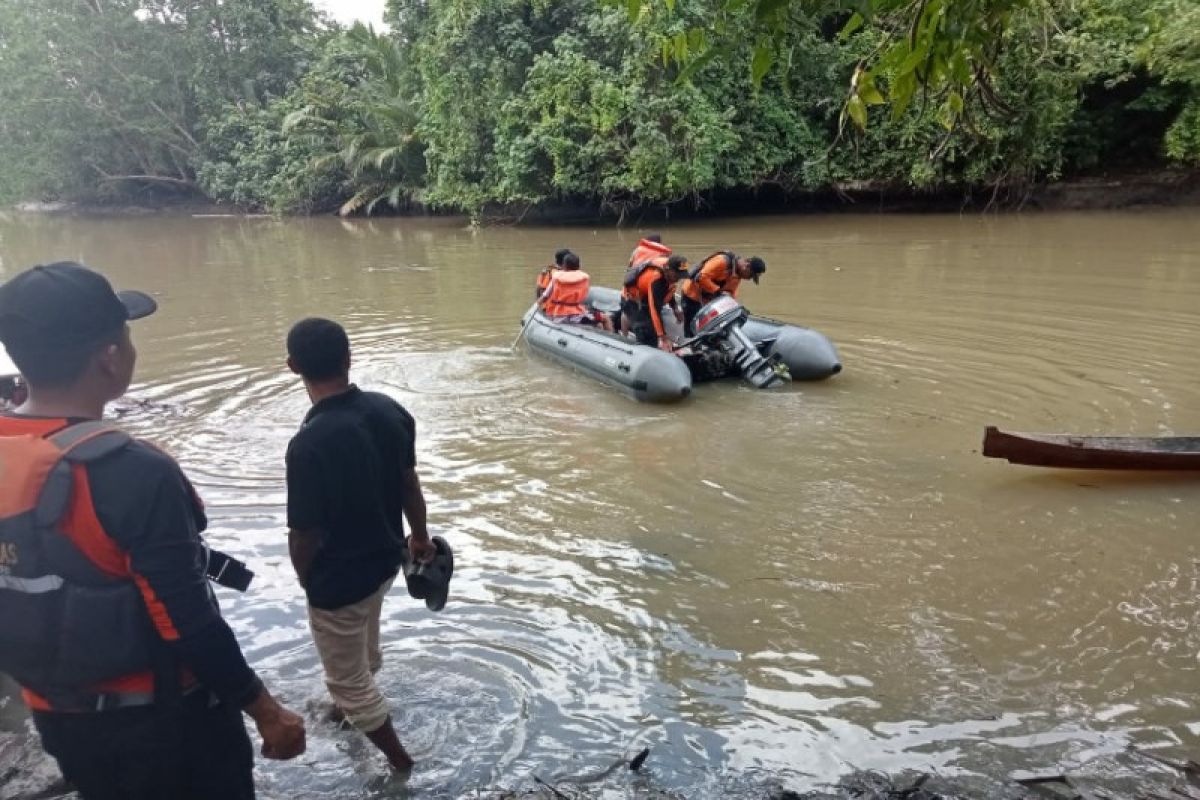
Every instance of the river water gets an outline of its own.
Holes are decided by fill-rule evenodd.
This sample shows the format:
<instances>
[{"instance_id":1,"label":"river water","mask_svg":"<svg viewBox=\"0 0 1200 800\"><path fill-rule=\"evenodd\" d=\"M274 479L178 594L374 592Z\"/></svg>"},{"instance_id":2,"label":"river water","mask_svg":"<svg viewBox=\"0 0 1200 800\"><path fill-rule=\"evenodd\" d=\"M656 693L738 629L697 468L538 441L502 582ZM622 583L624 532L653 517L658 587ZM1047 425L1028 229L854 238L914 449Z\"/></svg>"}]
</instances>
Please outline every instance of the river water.
<instances>
[{"instance_id":1,"label":"river water","mask_svg":"<svg viewBox=\"0 0 1200 800\"><path fill-rule=\"evenodd\" d=\"M210 541L250 562L258 578L244 597L221 589L221 602L251 661L282 698L310 716L310 751L297 762L257 766L265 798L444 797L542 779L574 790L625 754L652 747L643 772L616 771L591 785L601 796L626 797L657 787L692 797L752 796L765 780L804 790L857 769L918 770L986 782L1018 769L1068 769L1118 784L1127 775L1129 744L1183 759L1200 753L1200 482L1193 478L1040 471L980 457L983 426L1093 434L1200 433L1200 210L1016 216L786 216L666 226L665 240L694 259L724 246L765 257L769 272L741 295L753 312L817 327L838 345L846 372L826 382L761 393L736 383L706 384L676 407L645 406L510 346L536 270L558 246L572 246L597 284L615 284L638 232L600 227L468 229L455 220L0 218L0 278L34 262L75 258L105 270L118 285L155 293L161 313L134 326L141 362L123 422L177 455L210 508ZM282 365L288 325L309 314L338 318L352 336L357 383L396 396L418 419L418 455L433 527L455 545L458 564L450 606L436 616L396 588L385 607L385 687L403 738L422 764L406 786L392 780L362 739L318 720L325 689L284 545L283 450L308 406L302 388ZM10 706L4 726L23 731Z\"/></svg>"}]
</instances>

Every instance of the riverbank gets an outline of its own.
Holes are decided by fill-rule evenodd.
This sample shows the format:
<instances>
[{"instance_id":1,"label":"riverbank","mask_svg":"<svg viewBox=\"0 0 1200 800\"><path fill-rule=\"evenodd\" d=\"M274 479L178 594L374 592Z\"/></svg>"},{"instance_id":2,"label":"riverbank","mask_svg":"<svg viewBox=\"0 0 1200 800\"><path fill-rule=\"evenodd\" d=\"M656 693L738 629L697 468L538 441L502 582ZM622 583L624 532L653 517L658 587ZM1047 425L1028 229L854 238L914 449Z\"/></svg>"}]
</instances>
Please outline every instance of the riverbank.
<instances>
[{"instance_id":1,"label":"riverbank","mask_svg":"<svg viewBox=\"0 0 1200 800\"><path fill-rule=\"evenodd\" d=\"M690 201L667 205L616 205L607 207L581 199L527 207L489 207L478 217L481 224L576 224L601 222L618 225L659 223L671 220L720 219L786 213L823 214L858 213L917 213L1094 210L1114 210L1143 207L1177 207L1200 206L1200 169L1162 169L1149 171L1115 171L1038 184L964 187L918 190L881 182L859 181L836 184L822 191L793 192L780 185L718 192ZM201 218L275 218L279 216L215 203L173 199L165 195L158 203L24 202L14 208L21 213L95 217L186 216ZM384 212L377 217L466 217L464 213L417 207L401 212ZM332 210L306 216L323 216L336 213Z\"/></svg>"},{"instance_id":2,"label":"riverbank","mask_svg":"<svg viewBox=\"0 0 1200 800\"><path fill-rule=\"evenodd\" d=\"M586 800L617 797L644 800L700 800L735 797L745 800L1032 800L1040 798L1171 800L1200 800L1200 766L1191 761L1174 761L1131 749L1116 757L1101 759L1074 768L1015 773L1002 780L966 775L945 776L910 772L892 776L877 772L854 772L834 785L798 789L783 788L776 779L758 777L751 781L730 777L713 786L712 791L704 796L657 787L652 764L636 772L621 768L604 779L583 785L568 779L552 782L533 775L516 788L482 788L461 796L478 800ZM53 761L27 742L27 735L0 733L0 800L80 800L79 795L61 779ZM263 800L285 800L269 790L259 792ZM291 793L288 800L302 800L305 795ZM260 762L259 768L270 770L269 762Z\"/></svg>"}]
</instances>

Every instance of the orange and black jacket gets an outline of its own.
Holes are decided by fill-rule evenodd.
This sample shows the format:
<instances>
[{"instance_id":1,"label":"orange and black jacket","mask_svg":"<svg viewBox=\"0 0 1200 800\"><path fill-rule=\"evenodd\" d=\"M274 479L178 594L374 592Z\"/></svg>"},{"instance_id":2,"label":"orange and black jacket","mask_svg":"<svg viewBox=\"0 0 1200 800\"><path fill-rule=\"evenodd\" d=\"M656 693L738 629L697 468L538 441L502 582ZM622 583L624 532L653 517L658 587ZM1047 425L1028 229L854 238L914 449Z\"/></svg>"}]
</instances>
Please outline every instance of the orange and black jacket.
<instances>
[{"instance_id":1,"label":"orange and black jacket","mask_svg":"<svg viewBox=\"0 0 1200 800\"><path fill-rule=\"evenodd\" d=\"M716 253L704 261L696 273L696 277L687 279L682 284L682 294L695 302L706 303L724 291L736 299L741 278L736 274L737 257L730 253Z\"/></svg>"},{"instance_id":2,"label":"orange and black jacket","mask_svg":"<svg viewBox=\"0 0 1200 800\"><path fill-rule=\"evenodd\" d=\"M588 310L585 304L590 288L590 276L585 272L578 269L556 270L543 297L543 312L550 317L563 317L586 314Z\"/></svg>"},{"instance_id":3,"label":"orange and black jacket","mask_svg":"<svg viewBox=\"0 0 1200 800\"><path fill-rule=\"evenodd\" d=\"M675 307L675 289L676 285L665 268L667 257L659 257L648 262L639 276L635 285L624 289L622 293L625 298L638 303L644 313L648 314L657 336L662 337L666 335L661 316L661 308L665 303Z\"/></svg>"},{"instance_id":4,"label":"orange and black jacket","mask_svg":"<svg viewBox=\"0 0 1200 800\"><path fill-rule=\"evenodd\" d=\"M199 534L208 524L202 507L184 473L170 457L147 444L136 441L94 463L75 466L73 494L60 529L99 571L111 577L133 581L139 589L158 637L167 644L179 663L182 686L201 684L235 708L244 707L255 699L263 686L245 660L233 633L222 617L205 576L205 551ZM0 415L0 436L49 436L69 425L68 420ZM77 688L80 692L109 693L153 692L154 673L147 671L122 676L98 685ZM24 700L35 711L75 710L56 708L50 700L25 687Z\"/></svg>"}]
</instances>

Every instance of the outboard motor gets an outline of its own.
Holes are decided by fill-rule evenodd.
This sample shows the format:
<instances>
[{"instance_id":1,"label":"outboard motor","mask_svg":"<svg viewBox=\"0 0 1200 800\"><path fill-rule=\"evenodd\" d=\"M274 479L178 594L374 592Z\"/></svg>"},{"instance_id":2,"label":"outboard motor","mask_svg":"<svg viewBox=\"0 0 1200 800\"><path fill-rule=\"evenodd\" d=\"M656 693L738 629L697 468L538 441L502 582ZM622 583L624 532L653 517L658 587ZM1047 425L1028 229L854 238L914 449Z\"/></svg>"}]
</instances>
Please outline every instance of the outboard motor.
<instances>
[{"instance_id":1,"label":"outboard motor","mask_svg":"<svg viewBox=\"0 0 1200 800\"><path fill-rule=\"evenodd\" d=\"M721 294L701 308L694 319L695 335L689 343L704 343L715 349L732 361L732 366L748 381L757 388L769 388L791 380L786 366L776 354L767 358L759 348L768 349L772 341L765 341L756 346L741 330L749 315L746 309L732 296Z\"/></svg>"}]
</instances>

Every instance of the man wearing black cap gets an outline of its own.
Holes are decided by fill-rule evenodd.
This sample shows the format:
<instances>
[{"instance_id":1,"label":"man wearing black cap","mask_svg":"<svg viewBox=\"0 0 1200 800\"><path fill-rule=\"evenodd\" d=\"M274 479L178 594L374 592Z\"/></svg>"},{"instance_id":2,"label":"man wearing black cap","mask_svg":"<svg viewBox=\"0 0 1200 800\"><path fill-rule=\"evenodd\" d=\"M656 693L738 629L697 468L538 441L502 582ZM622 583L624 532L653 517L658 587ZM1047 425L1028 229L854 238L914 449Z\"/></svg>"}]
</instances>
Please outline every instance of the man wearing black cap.
<instances>
[{"instance_id":1,"label":"man wearing black cap","mask_svg":"<svg viewBox=\"0 0 1200 800\"><path fill-rule=\"evenodd\" d=\"M736 299L740 281L749 279L758 284L761 276L766 270L765 260L756 256L744 258L730 252L724 251L715 253L703 261L689 273L688 279L682 282L683 308L685 332L687 336L695 336L693 321L702 307L721 293L728 294Z\"/></svg>"},{"instance_id":2,"label":"man wearing black cap","mask_svg":"<svg viewBox=\"0 0 1200 800\"><path fill-rule=\"evenodd\" d=\"M155 300L139 292L115 293L103 276L75 263L58 263L29 269L0 286L0 339L28 384L29 398L11 414L0 415L0 466L7 480L24 481L25 493L0 492L0 671L11 672L20 684L44 746L86 800L253 798L252 748L240 715L244 711L255 720L267 758L288 759L305 750L304 720L280 705L248 666L205 578L204 512L188 480L171 457L100 422L107 403L125 393L137 359L127 322L155 312Z\"/></svg>"}]
</instances>

